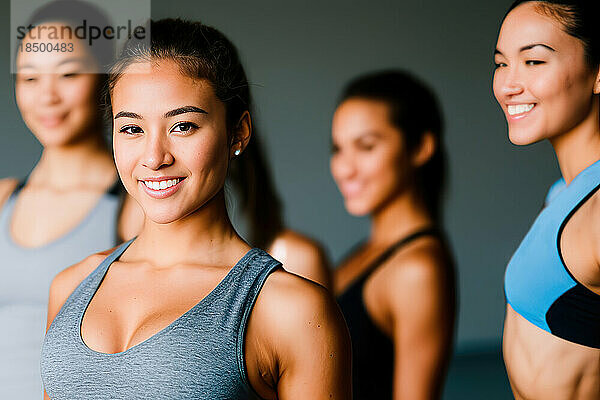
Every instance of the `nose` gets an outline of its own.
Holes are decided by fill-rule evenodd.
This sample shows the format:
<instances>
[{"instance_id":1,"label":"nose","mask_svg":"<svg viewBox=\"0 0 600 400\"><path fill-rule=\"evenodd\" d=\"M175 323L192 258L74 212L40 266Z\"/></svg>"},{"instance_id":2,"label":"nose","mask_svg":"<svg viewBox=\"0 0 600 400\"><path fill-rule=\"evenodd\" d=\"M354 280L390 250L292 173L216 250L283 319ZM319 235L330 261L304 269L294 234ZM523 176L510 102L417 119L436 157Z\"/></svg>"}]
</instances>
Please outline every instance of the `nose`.
<instances>
[{"instance_id":1,"label":"nose","mask_svg":"<svg viewBox=\"0 0 600 400\"><path fill-rule=\"evenodd\" d=\"M524 90L524 86L522 82L521 78L516 68L504 67L508 70L505 73L505 77L501 85L501 91L502 95L507 96L513 96L521 94Z\"/></svg>"},{"instance_id":2,"label":"nose","mask_svg":"<svg viewBox=\"0 0 600 400\"><path fill-rule=\"evenodd\" d=\"M166 166L172 165L174 161L174 158L170 149L168 138L164 135L158 135L148 134L143 156L142 163L143 166L152 170L158 170Z\"/></svg>"},{"instance_id":3,"label":"nose","mask_svg":"<svg viewBox=\"0 0 600 400\"><path fill-rule=\"evenodd\" d=\"M60 102L60 98L58 89L57 84L57 78L56 74L45 74L40 77L41 81L39 97L39 100L42 105L52 105L56 104Z\"/></svg>"},{"instance_id":4,"label":"nose","mask_svg":"<svg viewBox=\"0 0 600 400\"><path fill-rule=\"evenodd\" d=\"M336 181L341 181L349 179L355 176L357 172L357 169L354 162L352 157L350 155L341 153L341 151L338 153L333 155L331 159L331 171L333 176Z\"/></svg>"}]
</instances>

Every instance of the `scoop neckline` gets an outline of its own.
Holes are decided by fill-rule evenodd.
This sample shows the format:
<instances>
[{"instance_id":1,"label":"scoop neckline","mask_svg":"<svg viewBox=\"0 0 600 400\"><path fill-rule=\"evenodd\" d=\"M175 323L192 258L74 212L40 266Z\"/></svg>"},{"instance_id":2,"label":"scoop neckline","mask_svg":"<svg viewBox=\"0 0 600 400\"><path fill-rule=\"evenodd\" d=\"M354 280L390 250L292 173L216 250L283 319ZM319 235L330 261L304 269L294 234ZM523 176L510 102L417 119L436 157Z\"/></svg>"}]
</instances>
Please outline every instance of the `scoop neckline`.
<instances>
[{"instance_id":1,"label":"scoop neckline","mask_svg":"<svg viewBox=\"0 0 600 400\"><path fill-rule=\"evenodd\" d=\"M77 343L84 348L84 350L94 355L108 358L113 357L121 357L136 351L140 348L147 346L165 335L178 326L180 322L187 316L209 305L212 299L222 293L226 287L228 282L232 279L235 271L247 264L259 249L253 248L249 250L232 266L228 272L212 290L190 308L170 323L146 339L122 351L114 353L108 353L95 350L88 346L83 339L82 334L82 327L83 319L88 308L101 285L110 267L127 249L136 238L134 238L124 244L123 248L119 254L111 260L102 273L98 283L89 298L85 303L85 307L77 319Z\"/></svg>"},{"instance_id":2,"label":"scoop neckline","mask_svg":"<svg viewBox=\"0 0 600 400\"><path fill-rule=\"evenodd\" d=\"M37 252L46 250L55 246L77 234L80 231L93 219L95 213L101 206L105 199L109 194L110 189L114 184L112 186L100 195L93 205L82 219L74 225L71 229L60 236L51 240L48 242L38 246L29 247L22 244L15 240L13 236L12 231L14 213L17 203L19 193L12 193L7 200L5 206L7 213L6 223L4 230L7 240L13 247L25 252Z\"/></svg>"}]
</instances>

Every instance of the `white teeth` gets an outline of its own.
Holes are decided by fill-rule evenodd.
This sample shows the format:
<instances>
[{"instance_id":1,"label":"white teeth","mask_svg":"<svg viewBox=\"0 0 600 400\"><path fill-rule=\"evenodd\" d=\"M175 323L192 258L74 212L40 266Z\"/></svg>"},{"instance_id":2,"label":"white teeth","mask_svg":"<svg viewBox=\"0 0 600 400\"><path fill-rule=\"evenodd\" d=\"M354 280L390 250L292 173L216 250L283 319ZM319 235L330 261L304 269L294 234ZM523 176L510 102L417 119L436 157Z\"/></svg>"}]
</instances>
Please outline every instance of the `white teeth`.
<instances>
[{"instance_id":1,"label":"white teeth","mask_svg":"<svg viewBox=\"0 0 600 400\"><path fill-rule=\"evenodd\" d=\"M143 181L144 184L149 188L153 190L163 190L171 187L177 184L180 180L181 179L178 178L174 179L159 181Z\"/></svg>"},{"instance_id":2,"label":"white teeth","mask_svg":"<svg viewBox=\"0 0 600 400\"><path fill-rule=\"evenodd\" d=\"M531 111L532 108L533 110L534 104L519 104L517 105L508 105L508 111L509 115L516 115L525 113Z\"/></svg>"}]
</instances>

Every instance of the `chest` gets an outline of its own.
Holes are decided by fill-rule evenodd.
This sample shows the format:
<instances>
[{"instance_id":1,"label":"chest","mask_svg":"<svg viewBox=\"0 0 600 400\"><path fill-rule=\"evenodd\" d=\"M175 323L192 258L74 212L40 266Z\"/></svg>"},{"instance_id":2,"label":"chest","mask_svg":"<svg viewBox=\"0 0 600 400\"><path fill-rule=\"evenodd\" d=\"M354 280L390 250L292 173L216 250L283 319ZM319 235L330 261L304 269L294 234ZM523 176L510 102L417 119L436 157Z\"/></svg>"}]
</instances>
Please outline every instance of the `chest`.
<instances>
[{"instance_id":1,"label":"chest","mask_svg":"<svg viewBox=\"0 0 600 400\"><path fill-rule=\"evenodd\" d=\"M373 264L382 253L382 249L367 249L367 250L359 252L347 259L336 271L334 276L336 295L340 296L341 294L346 293L350 295L350 301L354 304L353 308L365 313L367 318L380 330L389 335L392 330L392 319L390 315L384 288L386 287L386 263L385 261L378 265Z\"/></svg>"},{"instance_id":2,"label":"chest","mask_svg":"<svg viewBox=\"0 0 600 400\"><path fill-rule=\"evenodd\" d=\"M189 312L206 305L203 300L213 292L229 271L225 268L199 268L183 266L166 271L157 271L141 265L123 265L117 262L113 264L90 302L82 320L81 335L88 347L103 353L115 353L124 351L150 338L181 319Z\"/></svg>"}]
</instances>

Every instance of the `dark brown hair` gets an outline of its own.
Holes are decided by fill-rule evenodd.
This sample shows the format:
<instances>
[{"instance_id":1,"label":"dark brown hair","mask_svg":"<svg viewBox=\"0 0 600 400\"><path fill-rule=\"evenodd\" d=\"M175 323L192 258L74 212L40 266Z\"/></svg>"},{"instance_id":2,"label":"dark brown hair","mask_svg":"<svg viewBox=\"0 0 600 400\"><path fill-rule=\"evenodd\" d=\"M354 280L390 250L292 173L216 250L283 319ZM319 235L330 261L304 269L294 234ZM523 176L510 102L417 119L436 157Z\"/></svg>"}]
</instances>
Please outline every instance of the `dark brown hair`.
<instances>
[{"instance_id":1,"label":"dark brown hair","mask_svg":"<svg viewBox=\"0 0 600 400\"><path fill-rule=\"evenodd\" d=\"M592 68L597 68L600 64L600 28L598 30L597 19L600 14L600 0L515 0L505 15L523 3L535 2L537 11L556 20L562 25L565 32L581 41L584 47L587 63Z\"/></svg>"},{"instance_id":2,"label":"dark brown hair","mask_svg":"<svg viewBox=\"0 0 600 400\"><path fill-rule=\"evenodd\" d=\"M431 216L435 221L440 222L442 214L441 205L445 182L446 156L443 141L443 119L437 99L433 92L421 81L407 72L394 70L389 70L360 76L349 83L342 93L339 103L351 98L364 98L383 102L388 106L389 110L390 121L402 134L407 146L409 153L419 146L425 133L429 132L434 136L436 144L436 151L429 160L415 171L415 182L417 191L424 202Z\"/></svg>"}]
</instances>

